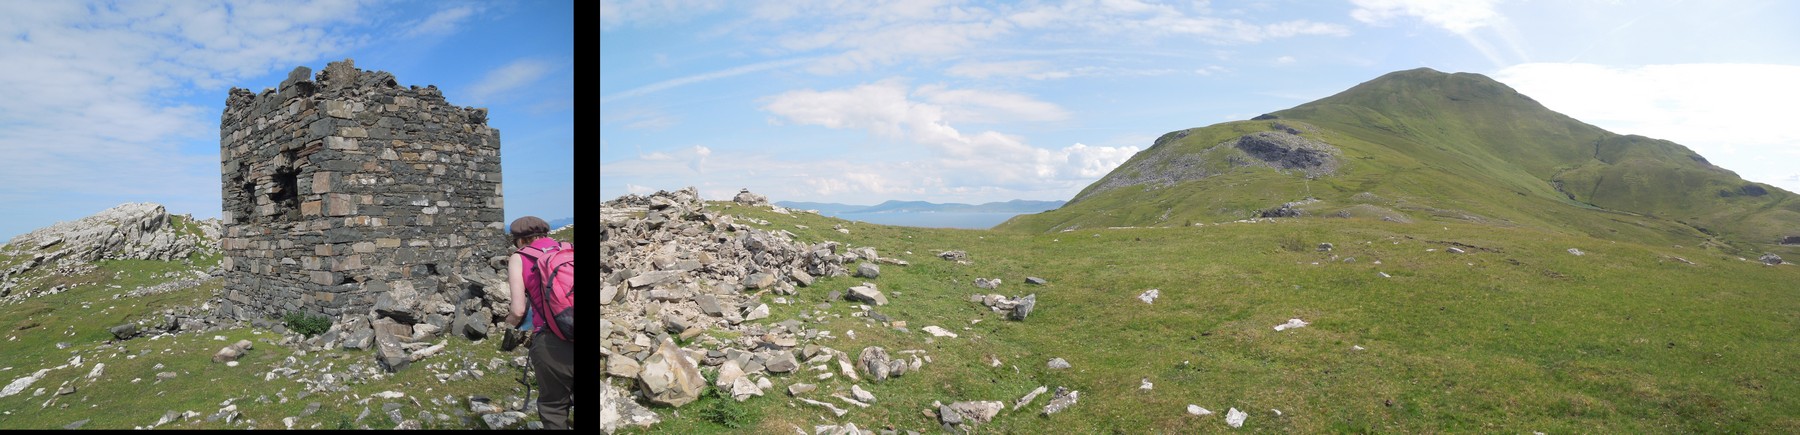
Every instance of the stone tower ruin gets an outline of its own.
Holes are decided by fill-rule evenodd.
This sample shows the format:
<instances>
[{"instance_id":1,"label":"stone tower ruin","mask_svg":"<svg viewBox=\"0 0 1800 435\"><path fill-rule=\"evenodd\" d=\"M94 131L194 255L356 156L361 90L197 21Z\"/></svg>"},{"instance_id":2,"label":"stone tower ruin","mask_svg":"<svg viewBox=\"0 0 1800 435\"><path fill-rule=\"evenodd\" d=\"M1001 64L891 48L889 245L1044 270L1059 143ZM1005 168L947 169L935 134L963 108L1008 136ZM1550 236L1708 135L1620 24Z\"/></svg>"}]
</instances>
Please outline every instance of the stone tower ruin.
<instances>
[{"instance_id":1,"label":"stone tower ruin","mask_svg":"<svg viewBox=\"0 0 1800 435\"><path fill-rule=\"evenodd\" d=\"M277 317L296 311L371 320L386 316L401 324L430 323L444 331L471 322L485 330L493 316L481 302L484 281L492 288L496 257L505 255L509 246L503 234L499 131L486 125L487 110L450 105L435 86L401 86L389 72L358 70L349 59L330 63L313 78L310 68L299 66L276 88L259 92L231 88L220 124L225 301L221 311L241 319Z\"/></svg>"}]
</instances>

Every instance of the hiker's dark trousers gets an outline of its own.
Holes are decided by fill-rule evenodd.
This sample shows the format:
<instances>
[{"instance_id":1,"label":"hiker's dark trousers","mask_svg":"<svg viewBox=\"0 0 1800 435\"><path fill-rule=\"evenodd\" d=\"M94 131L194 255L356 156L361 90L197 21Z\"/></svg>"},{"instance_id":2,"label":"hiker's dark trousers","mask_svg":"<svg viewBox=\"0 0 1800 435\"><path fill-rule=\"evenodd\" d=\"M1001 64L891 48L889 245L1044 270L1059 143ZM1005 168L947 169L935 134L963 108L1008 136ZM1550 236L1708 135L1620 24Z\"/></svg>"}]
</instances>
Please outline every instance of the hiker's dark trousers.
<instances>
[{"instance_id":1,"label":"hiker's dark trousers","mask_svg":"<svg viewBox=\"0 0 1800 435\"><path fill-rule=\"evenodd\" d=\"M557 337L547 329L534 335L529 353L535 371L539 387L538 412L545 429L571 429L569 421L569 411L572 404L572 372L575 355L573 344Z\"/></svg>"}]
</instances>

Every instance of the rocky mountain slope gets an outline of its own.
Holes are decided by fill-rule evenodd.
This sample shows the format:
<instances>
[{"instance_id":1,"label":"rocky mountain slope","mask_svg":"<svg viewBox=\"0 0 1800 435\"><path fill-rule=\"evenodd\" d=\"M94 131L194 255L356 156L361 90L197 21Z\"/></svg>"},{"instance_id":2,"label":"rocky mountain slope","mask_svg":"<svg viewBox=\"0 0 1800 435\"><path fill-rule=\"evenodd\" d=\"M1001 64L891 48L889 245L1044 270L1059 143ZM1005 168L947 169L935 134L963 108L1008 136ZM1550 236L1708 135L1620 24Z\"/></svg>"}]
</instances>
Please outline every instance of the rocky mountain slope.
<instances>
[{"instance_id":1,"label":"rocky mountain slope","mask_svg":"<svg viewBox=\"0 0 1800 435\"><path fill-rule=\"evenodd\" d=\"M1062 209L1019 218L1001 227L1041 232L1100 226L1175 226L1263 217L1340 217L1396 220L1447 219L1501 226L1523 225L1607 238L1705 245L1749 256L1765 251L1793 254L1800 246L1780 244L1800 231L1800 197L1772 186L1750 182L1673 142L1605 131L1553 111L1501 83L1475 73L1449 74L1423 68L1391 73L1326 98L1252 119L1171 132L1083 191Z\"/></svg>"}]
</instances>

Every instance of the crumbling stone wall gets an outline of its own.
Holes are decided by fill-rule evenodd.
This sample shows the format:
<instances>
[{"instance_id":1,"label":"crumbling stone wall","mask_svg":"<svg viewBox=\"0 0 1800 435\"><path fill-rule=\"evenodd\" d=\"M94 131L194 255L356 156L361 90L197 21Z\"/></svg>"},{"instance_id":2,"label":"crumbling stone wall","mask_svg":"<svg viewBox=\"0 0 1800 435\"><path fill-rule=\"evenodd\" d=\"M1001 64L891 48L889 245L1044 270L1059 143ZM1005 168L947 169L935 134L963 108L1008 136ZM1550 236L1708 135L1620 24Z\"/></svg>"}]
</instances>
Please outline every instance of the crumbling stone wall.
<instances>
[{"instance_id":1,"label":"crumbling stone wall","mask_svg":"<svg viewBox=\"0 0 1800 435\"><path fill-rule=\"evenodd\" d=\"M243 319L280 316L295 311L364 318L389 317L402 324L428 323L448 331L453 323L477 323L483 330L493 319L480 300L484 293L506 291L493 288L495 268L509 246L503 233L499 131L486 125L486 110L449 104L435 86L402 87L389 72L358 70L349 59L330 63L313 78L309 67L297 67L279 87L258 92L231 88L220 124L225 297L224 313Z\"/></svg>"}]
</instances>

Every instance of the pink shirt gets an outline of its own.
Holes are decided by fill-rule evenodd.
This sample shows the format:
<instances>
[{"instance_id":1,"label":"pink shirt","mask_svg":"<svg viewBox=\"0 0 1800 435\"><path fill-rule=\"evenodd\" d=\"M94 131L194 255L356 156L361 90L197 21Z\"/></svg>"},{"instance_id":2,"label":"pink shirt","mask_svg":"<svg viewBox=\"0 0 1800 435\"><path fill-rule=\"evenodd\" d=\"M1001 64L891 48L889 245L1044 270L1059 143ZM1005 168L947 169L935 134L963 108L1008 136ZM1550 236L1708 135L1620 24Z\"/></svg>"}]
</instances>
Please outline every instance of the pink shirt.
<instances>
[{"instance_id":1,"label":"pink shirt","mask_svg":"<svg viewBox=\"0 0 1800 435\"><path fill-rule=\"evenodd\" d=\"M542 287L542 275L537 269L535 256L542 255L543 250L558 246L560 242L548 237L543 237L533 241L523 250L533 255L521 255L525 262L521 268L521 279L525 287L526 294L529 299L534 301L540 297L539 293ZM549 319L547 315L541 310L533 308L530 313L534 332L544 330ZM535 302L527 306L536 306Z\"/></svg>"}]
</instances>

